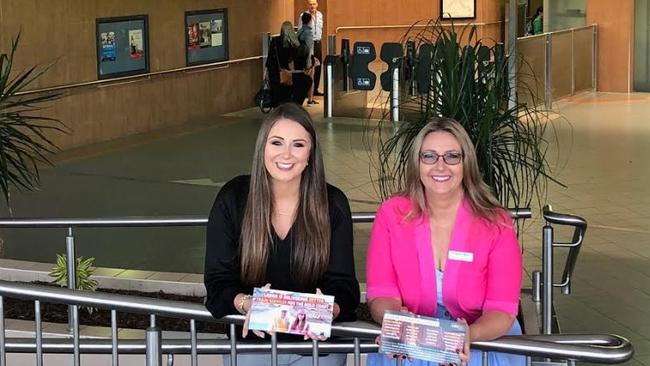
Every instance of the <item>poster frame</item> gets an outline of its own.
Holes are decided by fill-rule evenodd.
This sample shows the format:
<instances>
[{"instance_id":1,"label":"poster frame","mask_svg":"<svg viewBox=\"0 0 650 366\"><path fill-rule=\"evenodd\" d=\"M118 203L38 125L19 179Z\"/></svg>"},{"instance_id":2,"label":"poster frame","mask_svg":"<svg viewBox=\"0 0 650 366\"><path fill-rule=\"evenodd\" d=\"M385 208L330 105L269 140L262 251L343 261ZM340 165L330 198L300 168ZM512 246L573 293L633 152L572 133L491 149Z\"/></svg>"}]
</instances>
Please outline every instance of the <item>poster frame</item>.
<instances>
[{"instance_id":1,"label":"poster frame","mask_svg":"<svg viewBox=\"0 0 650 366\"><path fill-rule=\"evenodd\" d=\"M464 14L455 16L449 13L449 4L452 0L441 0L440 5L440 12L442 20L459 19L476 19L476 0L454 0L452 1L461 2L471 8L472 10L471 14Z\"/></svg>"},{"instance_id":2,"label":"poster frame","mask_svg":"<svg viewBox=\"0 0 650 366\"><path fill-rule=\"evenodd\" d=\"M96 34L95 41L96 55L97 77L100 80L148 73L150 65L149 60L149 40L148 19L148 15L144 14L139 15L111 17L96 18ZM144 59L144 66L136 68L126 67L119 71L102 73L101 64L103 62L102 57L102 51L101 26L106 24L115 23L123 23L123 30L129 30L130 28L128 24L134 21L142 21L142 33L143 46L142 51Z\"/></svg>"},{"instance_id":3,"label":"poster frame","mask_svg":"<svg viewBox=\"0 0 650 366\"><path fill-rule=\"evenodd\" d=\"M225 61L229 60L228 23L228 8L220 8L218 9L194 10L185 12L183 34L185 49L186 66L192 66L217 62ZM223 29L222 42L223 42L221 46L214 46L206 48L196 49L190 47L189 32L190 18L199 15L213 15L215 18L219 16L223 18L222 31ZM192 52L207 53L203 50L207 50L216 47L224 47L224 55L220 57L199 56L202 59L195 61L191 61L190 53Z\"/></svg>"}]
</instances>

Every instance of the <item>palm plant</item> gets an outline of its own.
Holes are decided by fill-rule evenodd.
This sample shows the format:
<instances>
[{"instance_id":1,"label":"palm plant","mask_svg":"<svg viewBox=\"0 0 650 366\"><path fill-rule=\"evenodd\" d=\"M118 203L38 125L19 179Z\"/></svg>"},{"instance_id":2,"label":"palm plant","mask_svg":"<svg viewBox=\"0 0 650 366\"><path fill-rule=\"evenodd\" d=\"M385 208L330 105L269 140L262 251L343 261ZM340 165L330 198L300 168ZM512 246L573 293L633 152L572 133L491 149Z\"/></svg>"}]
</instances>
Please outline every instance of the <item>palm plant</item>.
<instances>
[{"instance_id":1,"label":"palm plant","mask_svg":"<svg viewBox=\"0 0 650 366\"><path fill-rule=\"evenodd\" d=\"M54 63L41 67L34 66L13 74L14 60L20 37L20 33L13 41L9 53L0 53L0 188L7 203L9 203L11 186L19 189L34 190L39 183L38 163L51 164L45 155L55 152L56 147L46 135L47 130L64 132L64 126L59 120L37 115L44 103L52 101L61 97L63 93L31 94L21 94L31 84L48 70Z\"/></svg>"},{"instance_id":2,"label":"palm plant","mask_svg":"<svg viewBox=\"0 0 650 366\"><path fill-rule=\"evenodd\" d=\"M562 184L549 175L551 171L547 155L548 147L554 136L552 131L547 131L550 124L547 111L541 110L534 105L516 101L515 90L508 85L508 60L510 56L506 54L503 45L490 41L477 40L475 26L465 26L459 34L452 26L443 25L438 20L428 22L424 28L413 27L403 36L402 43L412 40L421 52L428 52L431 57L431 66L425 65L429 91L422 91L415 97L401 102L400 110L407 120L392 128L385 128L391 122L384 116L375 130L378 143L379 157L376 165L378 177L374 180L380 195L385 198L404 187L405 171L408 153L414 138L431 117L450 117L459 121L467 131L476 148L479 165L483 178L506 207L529 207L533 198L540 200L545 197L547 181L551 181ZM533 95L536 89L529 84L537 82L534 76L525 80L519 80L519 90Z\"/></svg>"}]
</instances>

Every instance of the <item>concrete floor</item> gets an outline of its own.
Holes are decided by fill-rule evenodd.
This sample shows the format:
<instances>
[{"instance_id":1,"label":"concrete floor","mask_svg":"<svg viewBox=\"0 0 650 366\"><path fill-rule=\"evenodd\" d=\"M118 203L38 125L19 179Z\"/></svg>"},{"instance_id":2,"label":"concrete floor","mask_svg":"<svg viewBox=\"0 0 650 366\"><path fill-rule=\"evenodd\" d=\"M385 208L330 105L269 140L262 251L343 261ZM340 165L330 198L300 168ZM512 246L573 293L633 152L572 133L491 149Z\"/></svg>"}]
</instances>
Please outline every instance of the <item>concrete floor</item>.
<instances>
[{"instance_id":1,"label":"concrete floor","mask_svg":"<svg viewBox=\"0 0 650 366\"><path fill-rule=\"evenodd\" d=\"M577 264L571 296L556 294L556 304L563 333L618 333L631 339L637 352L629 364L650 366L650 166L647 160L650 156L650 94L588 94L568 98L556 106L568 122L556 123L559 144L552 147L552 153L560 153L555 176L569 187L549 186L548 201L555 210L585 217L589 224L586 239ZM14 194L12 206L14 217L85 217L206 215L222 182L249 169L253 144L261 114L255 109L220 117L218 122L130 138L60 154L55 159L56 167L42 169L42 189L38 192ZM204 234L201 228L149 229L81 229L76 231L78 254L96 257L98 266L160 271L201 273L203 264ZM342 189L348 196L353 211L373 211L379 202L369 174L370 157L363 145L365 121L345 118L323 121L320 110L313 109L325 155L328 181ZM53 262L56 254L64 251L66 229L43 230L3 229L0 234L4 241L2 251L5 258ZM537 207L533 207L536 219L527 221L521 232L527 274L541 267L541 225ZM355 225L357 273L364 282L364 262L369 225Z\"/></svg>"}]
</instances>

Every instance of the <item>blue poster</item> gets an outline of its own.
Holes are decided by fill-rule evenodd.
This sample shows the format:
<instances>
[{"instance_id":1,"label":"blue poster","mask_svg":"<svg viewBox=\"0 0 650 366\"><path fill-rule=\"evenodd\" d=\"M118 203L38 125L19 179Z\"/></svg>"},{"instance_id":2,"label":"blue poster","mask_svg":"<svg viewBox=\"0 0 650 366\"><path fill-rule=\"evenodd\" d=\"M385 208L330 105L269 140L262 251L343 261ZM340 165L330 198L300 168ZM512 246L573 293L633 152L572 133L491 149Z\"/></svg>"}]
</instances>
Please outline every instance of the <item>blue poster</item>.
<instances>
[{"instance_id":1,"label":"blue poster","mask_svg":"<svg viewBox=\"0 0 650 366\"><path fill-rule=\"evenodd\" d=\"M115 36L115 32L101 32L101 62L110 61L116 61L116 51Z\"/></svg>"}]
</instances>

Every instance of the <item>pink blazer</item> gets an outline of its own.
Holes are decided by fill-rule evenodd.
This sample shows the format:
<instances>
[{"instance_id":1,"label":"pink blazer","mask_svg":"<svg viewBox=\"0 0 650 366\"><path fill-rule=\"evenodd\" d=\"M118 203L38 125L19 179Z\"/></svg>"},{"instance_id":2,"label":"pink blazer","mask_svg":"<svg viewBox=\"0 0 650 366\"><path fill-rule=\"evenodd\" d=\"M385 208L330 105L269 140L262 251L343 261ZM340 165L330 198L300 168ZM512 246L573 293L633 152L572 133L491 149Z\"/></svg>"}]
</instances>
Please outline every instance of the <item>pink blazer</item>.
<instances>
[{"instance_id":1,"label":"pink blazer","mask_svg":"<svg viewBox=\"0 0 650 366\"><path fill-rule=\"evenodd\" d=\"M494 225L474 215L468 202L464 200L458 211L453 231L443 279L443 303L453 318L463 317L471 324L485 311L496 310L516 315L518 311L518 303L522 278L522 257L515 233L511 225ZM425 216L406 222L403 217L411 210L411 201L405 197L394 197L382 203L378 211L372 228L367 261L367 299L382 297L401 298L404 305L411 311L417 314L435 316L437 309L437 290L429 218ZM509 217L504 217L507 224L511 222Z\"/></svg>"}]
</instances>

